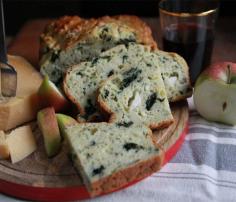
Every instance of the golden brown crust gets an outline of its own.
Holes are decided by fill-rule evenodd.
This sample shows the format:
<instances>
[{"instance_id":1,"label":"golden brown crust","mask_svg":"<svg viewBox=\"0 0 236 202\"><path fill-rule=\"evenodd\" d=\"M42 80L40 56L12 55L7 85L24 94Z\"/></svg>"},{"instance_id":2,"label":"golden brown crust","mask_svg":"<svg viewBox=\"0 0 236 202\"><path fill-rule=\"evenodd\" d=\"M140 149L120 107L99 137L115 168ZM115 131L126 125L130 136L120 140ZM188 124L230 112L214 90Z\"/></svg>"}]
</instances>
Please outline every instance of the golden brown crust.
<instances>
[{"instance_id":1,"label":"golden brown crust","mask_svg":"<svg viewBox=\"0 0 236 202\"><path fill-rule=\"evenodd\" d=\"M133 15L117 15L119 16L114 16L114 18L119 20L119 21L123 22L127 25L131 27L135 30L138 35L139 40L144 44L146 45L150 45L154 51L155 50L158 48L156 43L152 36L152 32L149 26L143 21L138 17Z\"/></svg>"},{"instance_id":2,"label":"golden brown crust","mask_svg":"<svg viewBox=\"0 0 236 202\"><path fill-rule=\"evenodd\" d=\"M40 37L40 58L47 47L51 49L58 50L63 50L71 46L87 37L93 28L94 29L97 25L106 24L104 23L114 22L121 25L124 24L134 30L137 36L138 43L140 43L151 46L154 50L158 47L152 36L151 29L139 18L135 16L122 15L112 17L106 16L96 19L90 18L92 19L84 19L77 16L65 16L58 19L54 21L47 25L43 33Z\"/></svg>"},{"instance_id":3,"label":"golden brown crust","mask_svg":"<svg viewBox=\"0 0 236 202\"><path fill-rule=\"evenodd\" d=\"M91 196L93 197L102 194L112 192L130 183L135 180L140 180L146 177L159 170L161 167L164 157L164 153L161 149L160 151L160 155L156 156L153 157L147 160L139 162L132 166L119 171L115 173L91 184L90 186L91 186L89 191Z\"/></svg>"},{"instance_id":4,"label":"golden brown crust","mask_svg":"<svg viewBox=\"0 0 236 202\"><path fill-rule=\"evenodd\" d=\"M98 21L92 18L89 20L84 19L79 17L80 16L64 16L48 24L45 28L44 32L41 34L40 39L40 44L39 57L41 58L47 48L55 50L64 50L69 47L74 45L76 42L80 40L82 36L86 33L86 30L90 30L93 26L94 27L97 22Z\"/></svg>"},{"instance_id":5,"label":"golden brown crust","mask_svg":"<svg viewBox=\"0 0 236 202\"><path fill-rule=\"evenodd\" d=\"M187 98L191 97L192 95L192 91L193 90L189 91L184 95L180 95L182 96L175 97L175 99L173 99L169 102L176 102L184 100Z\"/></svg>"},{"instance_id":6,"label":"golden brown crust","mask_svg":"<svg viewBox=\"0 0 236 202\"><path fill-rule=\"evenodd\" d=\"M149 126L150 128L154 130L157 129L161 129L165 128L169 126L173 123L174 123L174 119L173 118L165 121L163 121L161 122L157 124L158 123L151 123Z\"/></svg>"}]
</instances>

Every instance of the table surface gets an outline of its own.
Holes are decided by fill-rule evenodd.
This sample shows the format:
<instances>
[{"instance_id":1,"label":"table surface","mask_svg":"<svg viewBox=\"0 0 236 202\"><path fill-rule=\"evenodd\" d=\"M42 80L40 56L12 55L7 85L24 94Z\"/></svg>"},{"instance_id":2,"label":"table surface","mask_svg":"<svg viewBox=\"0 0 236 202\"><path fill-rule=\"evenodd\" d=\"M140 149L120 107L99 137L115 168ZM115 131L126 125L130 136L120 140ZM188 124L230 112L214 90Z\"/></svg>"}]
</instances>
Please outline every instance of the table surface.
<instances>
[{"instance_id":1,"label":"table surface","mask_svg":"<svg viewBox=\"0 0 236 202\"><path fill-rule=\"evenodd\" d=\"M38 38L44 27L50 20L46 19L40 19L27 22L19 33L14 40L24 40L24 43L13 43L16 44L25 44L23 45L13 45L9 44L8 53L22 56L28 59L33 65L37 66L38 62L38 54L39 40ZM229 61L236 62L236 17L225 17L219 19L217 23L216 30L216 37L215 44L213 52L212 62L219 61ZM159 18L143 18L152 29L154 37L157 41L160 48L161 46L161 36ZM19 201L16 199L10 198L0 194L0 201ZM28 34L22 34L23 32Z\"/></svg>"}]
</instances>

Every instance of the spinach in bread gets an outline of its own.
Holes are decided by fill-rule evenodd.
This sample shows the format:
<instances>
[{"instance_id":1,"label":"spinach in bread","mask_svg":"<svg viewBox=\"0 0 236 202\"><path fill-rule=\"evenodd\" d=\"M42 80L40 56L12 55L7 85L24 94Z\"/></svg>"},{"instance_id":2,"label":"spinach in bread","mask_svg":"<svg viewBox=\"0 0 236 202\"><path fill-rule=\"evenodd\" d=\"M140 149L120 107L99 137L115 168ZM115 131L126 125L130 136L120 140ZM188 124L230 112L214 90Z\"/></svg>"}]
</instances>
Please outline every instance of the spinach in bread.
<instances>
[{"instance_id":1,"label":"spinach in bread","mask_svg":"<svg viewBox=\"0 0 236 202\"><path fill-rule=\"evenodd\" d=\"M157 93L151 93L153 94L149 95L146 101L146 108L149 112L150 111L152 106L155 104L157 97ZM164 97L163 99L165 99Z\"/></svg>"},{"instance_id":2,"label":"spinach in bread","mask_svg":"<svg viewBox=\"0 0 236 202\"><path fill-rule=\"evenodd\" d=\"M126 122L125 121L116 123L118 125L116 126L123 127L127 127L127 128L134 124L134 122L132 121L128 121Z\"/></svg>"},{"instance_id":3,"label":"spinach in bread","mask_svg":"<svg viewBox=\"0 0 236 202\"><path fill-rule=\"evenodd\" d=\"M136 80L139 75L142 71L141 69L135 68L130 68L132 69L128 69L125 73L124 71L124 78L120 85L120 90L124 90L124 88L128 87L132 82Z\"/></svg>"}]
</instances>

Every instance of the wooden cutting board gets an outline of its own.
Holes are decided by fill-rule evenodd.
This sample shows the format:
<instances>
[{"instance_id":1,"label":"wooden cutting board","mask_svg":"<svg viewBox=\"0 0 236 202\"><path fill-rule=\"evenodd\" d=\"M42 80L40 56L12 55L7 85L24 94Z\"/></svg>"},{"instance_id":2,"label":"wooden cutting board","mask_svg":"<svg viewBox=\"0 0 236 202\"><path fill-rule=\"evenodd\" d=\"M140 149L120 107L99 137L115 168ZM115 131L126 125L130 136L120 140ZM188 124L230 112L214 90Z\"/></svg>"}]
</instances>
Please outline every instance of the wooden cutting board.
<instances>
[{"instance_id":1,"label":"wooden cutting board","mask_svg":"<svg viewBox=\"0 0 236 202\"><path fill-rule=\"evenodd\" d=\"M38 150L28 157L20 162L12 165L8 160L0 160L0 191L9 195L30 200L51 201L59 201L83 199L89 198L89 195L84 186L79 175L72 165L68 157L67 147L66 149L65 145L59 155L51 159L47 158L44 150L42 137L36 123L32 122L31 125L37 140ZM184 140L188 127L188 109L187 102L185 101L172 105L171 108L176 122L166 129L154 131L156 140L163 148L166 152L164 163L166 163L176 154ZM15 39L9 46L9 54L20 55L24 57L37 67L38 61L39 37L45 25L51 20L36 20L29 22L24 26ZM126 187L138 182L135 181L125 186Z\"/></svg>"}]
</instances>

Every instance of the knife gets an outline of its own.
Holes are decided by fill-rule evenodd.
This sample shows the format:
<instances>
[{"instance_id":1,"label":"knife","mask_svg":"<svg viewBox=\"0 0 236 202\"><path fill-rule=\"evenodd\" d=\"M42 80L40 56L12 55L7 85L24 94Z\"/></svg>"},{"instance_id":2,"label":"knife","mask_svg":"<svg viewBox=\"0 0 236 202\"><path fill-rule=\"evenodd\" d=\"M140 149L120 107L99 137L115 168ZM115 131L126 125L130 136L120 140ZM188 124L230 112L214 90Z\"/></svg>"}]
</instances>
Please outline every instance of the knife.
<instances>
[{"instance_id":1,"label":"knife","mask_svg":"<svg viewBox=\"0 0 236 202\"><path fill-rule=\"evenodd\" d=\"M0 0L0 13L1 11L0 18L0 63L1 83L1 92L2 96L7 97L13 97L16 95L17 83L17 74L16 70L12 66L8 64L7 58L7 54L5 40L5 26L4 19L3 4L3 0Z\"/></svg>"}]
</instances>

